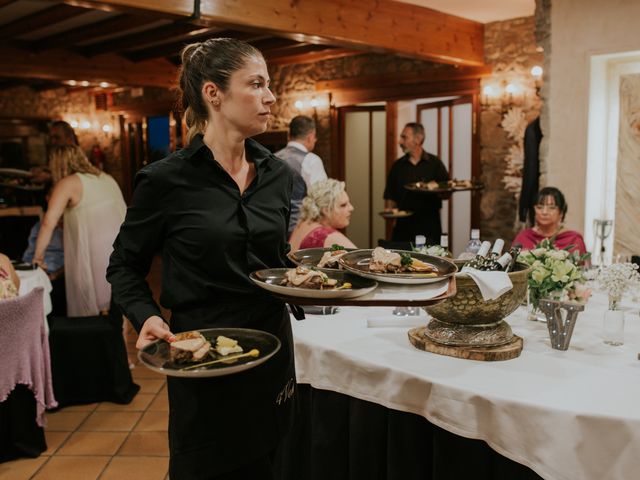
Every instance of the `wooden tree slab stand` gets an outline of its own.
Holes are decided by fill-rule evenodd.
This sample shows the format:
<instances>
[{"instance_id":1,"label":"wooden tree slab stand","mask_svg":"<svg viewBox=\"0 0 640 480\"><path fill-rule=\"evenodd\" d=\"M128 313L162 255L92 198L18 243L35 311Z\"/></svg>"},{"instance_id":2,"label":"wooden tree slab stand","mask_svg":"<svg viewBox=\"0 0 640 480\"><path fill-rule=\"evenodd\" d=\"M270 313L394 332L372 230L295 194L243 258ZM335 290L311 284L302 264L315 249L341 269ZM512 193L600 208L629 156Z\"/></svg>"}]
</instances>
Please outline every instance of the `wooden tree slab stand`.
<instances>
[{"instance_id":1,"label":"wooden tree slab stand","mask_svg":"<svg viewBox=\"0 0 640 480\"><path fill-rule=\"evenodd\" d=\"M494 347L476 347L450 346L436 343L432 341L424 335L426 327L418 327L409 330L408 335L410 343L416 348L433 353L466 359L482 361L499 361L517 358L521 353L523 346L523 339L516 335L510 343Z\"/></svg>"}]
</instances>

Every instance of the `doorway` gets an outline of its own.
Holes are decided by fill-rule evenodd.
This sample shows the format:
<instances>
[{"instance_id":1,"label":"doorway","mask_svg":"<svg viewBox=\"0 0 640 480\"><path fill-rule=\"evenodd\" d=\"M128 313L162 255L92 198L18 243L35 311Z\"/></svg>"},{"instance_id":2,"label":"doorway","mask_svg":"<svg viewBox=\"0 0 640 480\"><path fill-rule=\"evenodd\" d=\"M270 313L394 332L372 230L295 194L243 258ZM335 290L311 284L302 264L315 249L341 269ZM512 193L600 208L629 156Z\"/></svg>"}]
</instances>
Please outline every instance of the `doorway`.
<instances>
[{"instance_id":1,"label":"doorway","mask_svg":"<svg viewBox=\"0 0 640 480\"><path fill-rule=\"evenodd\" d=\"M383 195L386 177L386 113L384 104L347 107L338 108L338 118L343 169L347 192L354 208L350 223L345 233L354 244L360 248L372 248L377 246L378 239L385 239L385 223L383 218L377 214L384 209Z\"/></svg>"},{"instance_id":2,"label":"doorway","mask_svg":"<svg viewBox=\"0 0 640 480\"><path fill-rule=\"evenodd\" d=\"M421 102L416 105L416 121L424 126L426 137L423 147L426 151L435 155L443 161L451 179L473 179L473 96L462 96L454 98ZM473 193L468 191L454 193L448 200L443 202L441 214L442 233L448 233L450 249L455 257L465 250L472 225L472 211Z\"/></svg>"}]
</instances>

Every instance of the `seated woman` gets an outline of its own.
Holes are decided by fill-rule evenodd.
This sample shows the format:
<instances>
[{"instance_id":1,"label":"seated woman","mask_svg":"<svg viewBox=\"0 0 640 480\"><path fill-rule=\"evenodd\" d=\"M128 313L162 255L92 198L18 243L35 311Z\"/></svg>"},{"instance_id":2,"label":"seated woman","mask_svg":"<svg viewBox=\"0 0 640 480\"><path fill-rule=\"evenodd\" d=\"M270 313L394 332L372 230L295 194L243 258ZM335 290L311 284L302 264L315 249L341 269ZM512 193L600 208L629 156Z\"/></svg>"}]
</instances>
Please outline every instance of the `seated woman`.
<instances>
[{"instance_id":1,"label":"seated woman","mask_svg":"<svg viewBox=\"0 0 640 480\"><path fill-rule=\"evenodd\" d=\"M18 296L20 284L20 280L8 257L0 253L0 300Z\"/></svg>"},{"instance_id":2,"label":"seated woman","mask_svg":"<svg viewBox=\"0 0 640 480\"><path fill-rule=\"evenodd\" d=\"M355 248L354 244L337 229L344 229L349 225L351 213L353 209L346 192L344 182L333 179L328 179L316 182L312 185L302 203L300 221L292 233L289 241L292 251L307 248L329 247L334 244L338 244L348 248Z\"/></svg>"},{"instance_id":3,"label":"seated woman","mask_svg":"<svg viewBox=\"0 0 640 480\"><path fill-rule=\"evenodd\" d=\"M513 245L521 245L524 250L532 250L541 240L550 239L557 248L562 249L571 246L570 252L576 251L581 254L587 253L582 235L578 232L564 229L563 224L567 211L567 205L564 196L561 191L553 187L546 187L539 191L535 208L535 226L520 232L513 241Z\"/></svg>"},{"instance_id":4,"label":"seated woman","mask_svg":"<svg viewBox=\"0 0 640 480\"><path fill-rule=\"evenodd\" d=\"M105 277L112 246L125 215L126 205L117 183L112 177L93 166L79 147L75 145L54 146L50 156L50 164L54 185L48 207L38 234L32 262L47 269L44 256L59 219L63 218L64 265L67 308L67 316L95 316L108 310L110 306L111 289Z\"/></svg>"}]
</instances>

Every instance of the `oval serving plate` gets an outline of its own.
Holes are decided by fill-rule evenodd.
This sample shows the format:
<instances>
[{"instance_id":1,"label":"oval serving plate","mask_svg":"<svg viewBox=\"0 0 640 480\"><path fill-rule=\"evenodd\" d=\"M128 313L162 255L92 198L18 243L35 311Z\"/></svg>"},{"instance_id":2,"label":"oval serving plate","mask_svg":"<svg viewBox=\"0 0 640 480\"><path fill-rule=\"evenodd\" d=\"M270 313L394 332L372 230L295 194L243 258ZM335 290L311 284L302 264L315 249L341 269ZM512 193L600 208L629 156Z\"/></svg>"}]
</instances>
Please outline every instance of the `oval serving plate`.
<instances>
[{"instance_id":1,"label":"oval serving plate","mask_svg":"<svg viewBox=\"0 0 640 480\"><path fill-rule=\"evenodd\" d=\"M280 340L275 336L267 332L251 329L231 328L216 328L197 330L214 345L217 337L221 335L237 340L244 353L256 348L260 354L256 357L242 357L231 363L221 362L199 368L186 368L211 361L226 358L213 351L200 362L176 364L170 360L169 349L169 343L163 340L155 341L138 351L138 357L143 365L156 372L169 376L192 378L198 378L224 376L248 370L265 362L274 355L281 347ZM236 354L231 354L227 356L232 358Z\"/></svg>"},{"instance_id":2,"label":"oval serving plate","mask_svg":"<svg viewBox=\"0 0 640 480\"><path fill-rule=\"evenodd\" d=\"M338 280L338 287L346 282L351 283L353 288L340 290L332 289L324 290L293 287L281 285L286 273L290 269L284 268L275 268L273 269L266 269L257 271L250 274L250 279L260 287L273 293L283 296L305 298L327 299L346 298L354 298L365 295L374 290L377 286L377 282L338 270L334 270L326 272L329 277Z\"/></svg>"},{"instance_id":3,"label":"oval serving plate","mask_svg":"<svg viewBox=\"0 0 640 480\"><path fill-rule=\"evenodd\" d=\"M377 213L384 218L392 219L399 218L403 218L411 216L414 214L412 211L399 210L396 212L384 211Z\"/></svg>"},{"instance_id":4,"label":"oval serving plate","mask_svg":"<svg viewBox=\"0 0 640 480\"><path fill-rule=\"evenodd\" d=\"M409 253L413 258L430 264L438 269L438 274L434 276L430 274L404 272L402 273L379 273L369 271L369 265L373 249L360 249L346 254L341 257L340 262L344 269L348 271L363 277L383 282L401 284L423 284L439 282L454 275L457 271L457 267L453 262L440 257L402 250L388 250L397 253Z\"/></svg>"},{"instance_id":5,"label":"oval serving plate","mask_svg":"<svg viewBox=\"0 0 640 480\"><path fill-rule=\"evenodd\" d=\"M293 252L289 252L288 257L293 263L300 266L313 267L317 267L318 262L320 261L325 252L330 251L332 248L306 248L308 249L303 249ZM342 269L336 268L321 267L320 270L332 271L339 271ZM347 251L354 251L354 248L346 248Z\"/></svg>"},{"instance_id":6,"label":"oval serving plate","mask_svg":"<svg viewBox=\"0 0 640 480\"><path fill-rule=\"evenodd\" d=\"M405 184L404 188L411 191L423 193L449 193L461 191L472 191L484 189L484 184L477 182L473 182L471 186L450 186L445 182L439 182L437 188L429 189L427 186L428 182L415 182L413 183Z\"/></svg>"}]
</instances>

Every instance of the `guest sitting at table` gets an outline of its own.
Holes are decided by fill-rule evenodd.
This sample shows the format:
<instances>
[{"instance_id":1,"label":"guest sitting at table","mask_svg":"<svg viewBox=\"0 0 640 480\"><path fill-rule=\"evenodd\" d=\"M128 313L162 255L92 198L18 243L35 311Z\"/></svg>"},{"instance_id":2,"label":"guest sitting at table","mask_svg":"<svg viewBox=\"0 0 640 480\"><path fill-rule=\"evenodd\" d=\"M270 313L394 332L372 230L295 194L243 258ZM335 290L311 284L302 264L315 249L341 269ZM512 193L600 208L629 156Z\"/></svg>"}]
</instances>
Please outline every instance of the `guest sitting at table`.
<instances>
[{"instance_id":1,"label":"guest sitting at table","mask_svg":"<svg viewBox=\"0 0 640 480\"><path fill-rule=\"evenodd\" d=\"M7 256L0 253L0 300L10 298L17 297L18 295L20 284L20 280L10 260Z\"/></svg>"},{"instance_id":2,"label":"guest sitting at table","mask_svg":"<svg viewBox=\"0 0 640 480\"><path fill-rule=\"evenodd\" d=\"M334 179L326 179L315 183L310 187L302 203L300 221L292 233L289 241L292 251L306 248L329 247L334 244L342 245L347 248L355 248L354 244L343 234L337 230L348 227L350 221L351 213L354 209L345 190L345 183Z\"/></svg>"},{"instance_id":3,"label":"guest sitting at table","mask_svg":"<svg viewBox=\"0 0 640 480\"><path fill-rule=\"evenodd\" d=\"M564 196L560 190L554 187L546 187L539 191L534 209L535 213L535 226L520 232L513 241L513 245L519 245L525 250L530 250L543 240L550 239L556 248L563 249L569 247L571 252L576 251L581 254L587 253L582 235L578 232L564 229L563 224L568 208Z\"/></svg>"},{"instance_id":4,"label":"guest sitting at table","mask_svg":"<svg viewBox=\"0 0 640 480\"><path fill-rule=\"evenodd\" d=\"M50 163L54 185L50 202L37 238L33 262L47 269L44 255L58 221L63 218L64 263L67 310L69 316L94 316L107 311L110 305L111 289L106 280L106 269L114 240L125 215L126 206L118 185L112 177L93 166L79 147L75 145L63 145L52 148Z\"/></svg>"}]
</instances>

